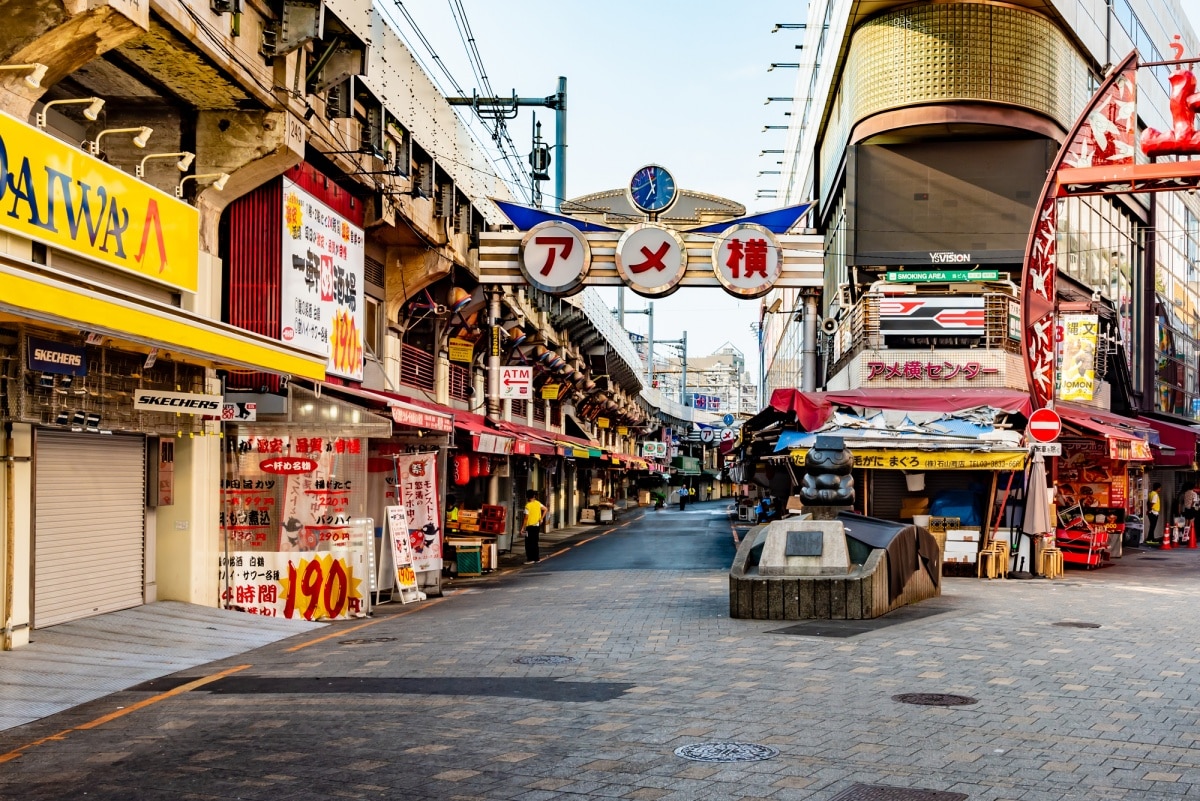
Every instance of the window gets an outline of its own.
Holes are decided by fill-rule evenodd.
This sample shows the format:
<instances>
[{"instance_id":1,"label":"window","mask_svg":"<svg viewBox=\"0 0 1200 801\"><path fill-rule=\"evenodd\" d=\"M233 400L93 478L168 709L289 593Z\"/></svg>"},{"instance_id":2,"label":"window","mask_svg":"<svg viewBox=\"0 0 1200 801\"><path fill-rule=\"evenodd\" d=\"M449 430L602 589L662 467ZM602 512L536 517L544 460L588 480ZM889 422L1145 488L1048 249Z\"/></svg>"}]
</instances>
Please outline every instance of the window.
<instances>
[{"instance_id":1,"label":"window","mask_svg":"<svg viewBox=\"0 0 1200 801\"><path fill-rule=\"evenodd\" d=\"M364 348L367 354L374 357L378 360L382 358L381 348L382 344L382 318L381 303L374 298L366 295L364 310Z\"/></svg>"}]
</instances>

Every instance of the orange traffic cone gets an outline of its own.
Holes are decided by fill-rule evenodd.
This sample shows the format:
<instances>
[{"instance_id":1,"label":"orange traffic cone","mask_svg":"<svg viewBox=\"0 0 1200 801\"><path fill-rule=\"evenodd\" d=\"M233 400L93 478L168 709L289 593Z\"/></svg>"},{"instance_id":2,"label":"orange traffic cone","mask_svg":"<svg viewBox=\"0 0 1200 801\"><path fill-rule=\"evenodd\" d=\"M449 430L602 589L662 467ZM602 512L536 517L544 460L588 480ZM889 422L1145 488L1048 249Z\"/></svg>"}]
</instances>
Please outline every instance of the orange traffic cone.
<instances>
[{"instance_id":1,"label":"orange traffic cone","mask_svg":"<svg viewBox=\"0 0 1200 801\"><path fill-rule=\"evenodd\" d=\"M1168 550L1172 548L1171 539L1172 541L1172 528L1169 524L1164 524L1164 528L1161 547L1160 550Z\"/></svg>"},{"instance_id":2,"label":"orange traffic cone","mask_svg":"<svg viewBox=\"0 0 1200 801\"><path fill-rule=\"evenodd\" d=\"M1188 547L1192 549L1197 548L1197 542L1195 522L1196 521L1192 520L1189 523L1189 530L1190 534Z\"/></svg>"}]
</instances>

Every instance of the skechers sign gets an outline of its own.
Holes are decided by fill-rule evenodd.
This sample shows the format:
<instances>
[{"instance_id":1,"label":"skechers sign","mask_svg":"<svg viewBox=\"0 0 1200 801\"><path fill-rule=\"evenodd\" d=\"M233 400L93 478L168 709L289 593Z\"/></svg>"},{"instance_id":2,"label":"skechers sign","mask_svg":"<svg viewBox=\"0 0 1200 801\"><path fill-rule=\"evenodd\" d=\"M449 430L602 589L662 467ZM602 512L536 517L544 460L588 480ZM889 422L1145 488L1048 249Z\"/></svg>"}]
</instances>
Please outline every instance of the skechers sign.
<instances>
[{"instance_id":1,"label":"skechers sign","mask_svg":"<svg viewBox=\"0 0 1200 801\"><path fill-rule=\"evenodd\" d=\"M196 292L199 235L198 214L191 206L86 153L5 114L0 114L0 227L14 233L183 291Z\"/></svg>"},{"instance_id":2,"label":"skechers sign","mask_svg":"<svg viewBox=\"0 0 1200 801\"><path fill-rule=\"evenodd\" d=\"M134 408L140 410L214 416L218 417L222 414L223 397L219 395L207 395L150 390L137 390L134 395Z\"/></svg>"},{"instance_id":3,"label":"skechers sign","mask_svg":"<svg viewBox=\"0 0 1200 801\"><path fill-rule=\"evenodd\" d=\"M28 365L30 370L60 375L87 376L87 365L84 347L29 337L28 341Z\"/></svg>"}]
</instances>

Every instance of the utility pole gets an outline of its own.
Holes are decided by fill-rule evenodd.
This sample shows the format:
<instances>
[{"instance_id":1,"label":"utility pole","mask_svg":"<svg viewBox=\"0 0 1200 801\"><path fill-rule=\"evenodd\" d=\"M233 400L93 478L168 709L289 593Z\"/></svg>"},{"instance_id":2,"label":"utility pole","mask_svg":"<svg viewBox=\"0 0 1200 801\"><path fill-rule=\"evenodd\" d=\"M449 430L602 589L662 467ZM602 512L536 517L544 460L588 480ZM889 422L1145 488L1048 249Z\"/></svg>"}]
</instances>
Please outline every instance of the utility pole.
<instances>
[{"instance_id":1,"label":"utility pole","mask_svg":"<svg viewBox=\"0 0 1200 801\"><path fill-rule=\"evenodd\" d=\"M618 298L619 304L616 312L619 323L624 330L624 314L643 314L648 315L647 386L653 387L654 371L653 353L655 344L654 337L654 305L651 301L646 309L638 310L624 310L623 305L623 296L619 293Z\"/></svg>"},{"instance_id":2,"label":"utility pole","mask_svg":"<svg viewBox=\"0 0 1200 801\"><path fill-rule=\"evenodd\" d=\"M681 351L681 370L680 403L685 406L688 405L686 400L687 374L687 333L685 330L679 340L663 340L657 344L672 345L676 345L680 347Z\"/></svg>"},{"instance_id":3,"label":"utility pole","mask_svg":"<svg viewBox=\"0 0 1200 801\"><path fill-rule=\"evenodd\" d=\"M523 98L516 95L515 90L511 97L484 97L474 94L470 97L448 97L447 102L453 106L471 106L480 118L497 121L515 119L520 106L546 107L556 111L556 142L554 146L556 160L555 169L555 210L560 211L566 188L566 149L567 145L566 106L566 77L559 76L556 94L540 98L530 97Z\"/></svg>"}]
</instances>

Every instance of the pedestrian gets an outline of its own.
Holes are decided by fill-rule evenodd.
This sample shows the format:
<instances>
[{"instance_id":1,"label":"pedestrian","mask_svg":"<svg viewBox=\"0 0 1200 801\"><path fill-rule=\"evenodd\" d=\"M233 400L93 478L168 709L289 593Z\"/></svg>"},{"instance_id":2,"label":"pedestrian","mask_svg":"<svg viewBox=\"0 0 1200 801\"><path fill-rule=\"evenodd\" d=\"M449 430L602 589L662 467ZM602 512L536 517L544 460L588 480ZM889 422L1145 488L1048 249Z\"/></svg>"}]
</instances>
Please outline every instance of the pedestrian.
<instances>
[{"instance_id":1,"label":"pedestrian","mask_svg":"<svg viewBox=\"0 0 1200 801\"><path fill-rule=\"evenodd\" d=\"M684 511L688 496L688 491L686 486L681 486L678 493L679 510Z\"/></svg>"},{"instance_id":2,"label":"pedestrian","mask_svg":"<svg viewBox=\"0 0 1200 801\"><path fill-rule=\"evenodd\" d=\"M1155 482L1152 487L1148 500L1148 526L1145 532L1145 540L1148 544L1156 542L1155 536L1161 511L1161 497L1160 492L1162 488L1161 482Z\"/></svg>"},{"instance_id":3,"label":"pedestrian","mask_svg":"<svg viewBox=\"0 0 1200 801\"><path fill-rule=\"evenodd\" d=\"M538 499L536 490L527 490L526 495L527 502L525 506L523 524L525 543L526 560L525 564L532 564L540 562L539 541L542 525L548 510Z\"/></svg>"},{"instance_id":4,"label":"pedestrian","mask_svg":"<svg viewBox=\"0 0 1200 801\"><path fill-rule=\"evenodd\" d=\"M1182 538L1190 540L1192 528L1200 510L1200 495L1194 482L1188 485L1181 498L1180 507L1180 514L1186 520Z\"/></svg>"}]
</instances>

